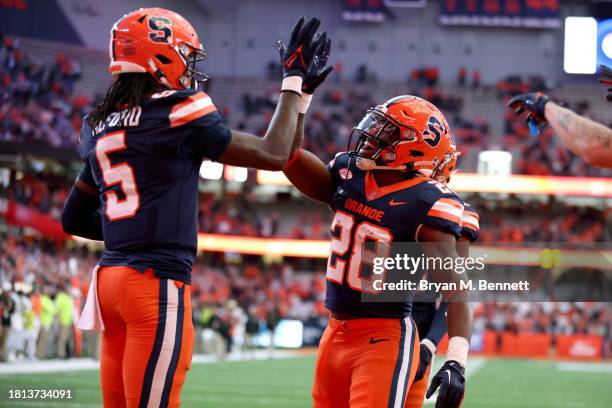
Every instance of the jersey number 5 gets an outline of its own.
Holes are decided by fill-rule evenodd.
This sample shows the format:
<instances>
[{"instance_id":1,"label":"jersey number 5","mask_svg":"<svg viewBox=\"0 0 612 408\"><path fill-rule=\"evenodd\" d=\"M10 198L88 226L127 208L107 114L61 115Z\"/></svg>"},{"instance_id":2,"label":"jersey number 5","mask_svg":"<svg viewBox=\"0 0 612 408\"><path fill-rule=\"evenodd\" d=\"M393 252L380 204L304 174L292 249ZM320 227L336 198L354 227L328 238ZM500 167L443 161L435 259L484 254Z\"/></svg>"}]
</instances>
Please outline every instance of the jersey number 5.
<instances>
[{"instance_id":1,"label":"jersey number 5","mask_svg":"<svg viewBox=\"0 0 612 408\"><path fill-rule=\"evenodd\" d=\"M374 280L384 281L385 272L379 275L372 273L367 277L361 275L362 263L373 265L375 257L388 257L391 250L390 245L393 237L389 230L365 221L358 224L351 235L355 221L353 215L338 211L333 219L331 227L332 232L339 231L338 236L332 238L330 255L327 267L327 279L339 284L343 284L347 261L338 258L347 254L352 241L351 253L348 260L348 269L347 282L352 289L375 294L381 291L374 288ZM365 248L365 242L373 244L374 249ZM331 261L333 255L336 255L335 263Z\"/></svg>"},{"instance_id":2,"label":"jersey number 5","mask_svg":"<svg viewBox=\"0 0 612 408\"><path fill-rule=\"evenodd\" d=\"M127 149L125 142L125 131L116 132L110 133L99 139L96 145L96 155L103 177L104 182L108 188L119 184L125 198L120 199L115 191L109 190L105 192L106 198L106 209L105 213L108 218L113 221L131 217L136 213L140 205L140 199L132 167L128 163L124 162L115 165L111 164L109 157L111 153Z\"/></svg>"}]
</instances>

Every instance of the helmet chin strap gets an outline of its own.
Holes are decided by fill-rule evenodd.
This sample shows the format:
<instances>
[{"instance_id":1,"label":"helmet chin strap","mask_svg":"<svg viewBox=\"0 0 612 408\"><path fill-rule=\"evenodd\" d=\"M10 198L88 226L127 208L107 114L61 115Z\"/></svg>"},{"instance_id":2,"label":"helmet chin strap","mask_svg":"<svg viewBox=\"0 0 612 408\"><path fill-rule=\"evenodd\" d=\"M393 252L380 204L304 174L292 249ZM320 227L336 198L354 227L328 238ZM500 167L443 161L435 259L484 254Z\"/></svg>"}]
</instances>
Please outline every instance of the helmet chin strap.
<instances>
[{"instance_id":1,"label":"helmet chin strap","mask_svg":"<svg viewBox=\"0 0 612 408\"><path fill-rule=\"evenodd\" d=\"M377 165L375 160L371 159L358 157L356 160L356 165L359 169L364 171L379 170L390 170L401 171L406 170L407 167L404 165L395 167L387 166L383 166Z\"/></svg>"}]
</instances>

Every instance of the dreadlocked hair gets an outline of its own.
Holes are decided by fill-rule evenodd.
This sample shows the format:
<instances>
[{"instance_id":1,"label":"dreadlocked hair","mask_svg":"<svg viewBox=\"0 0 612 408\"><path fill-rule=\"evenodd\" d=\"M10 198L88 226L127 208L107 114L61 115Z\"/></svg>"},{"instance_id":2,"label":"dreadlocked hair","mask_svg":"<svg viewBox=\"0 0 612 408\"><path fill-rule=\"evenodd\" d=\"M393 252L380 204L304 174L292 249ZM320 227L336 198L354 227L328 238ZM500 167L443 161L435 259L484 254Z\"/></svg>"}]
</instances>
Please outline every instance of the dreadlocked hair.
<instances>
[{"instance_id":1,"label":"dreadlocked hair","mask_svg":"<svg viewBox=\"0 0 612 408\"><path fill-rule=\"evenodd\" d=\"M112 113L120 109L129 109L141 105L144 100L153 93L165 90L167 89L158 83L151 75L143 73L125 73L119 75L111 85L103 99L99 102L89 114L87 120L90 126L94 127L99 123L103 121Z\"/></svg>"}]
</instances>

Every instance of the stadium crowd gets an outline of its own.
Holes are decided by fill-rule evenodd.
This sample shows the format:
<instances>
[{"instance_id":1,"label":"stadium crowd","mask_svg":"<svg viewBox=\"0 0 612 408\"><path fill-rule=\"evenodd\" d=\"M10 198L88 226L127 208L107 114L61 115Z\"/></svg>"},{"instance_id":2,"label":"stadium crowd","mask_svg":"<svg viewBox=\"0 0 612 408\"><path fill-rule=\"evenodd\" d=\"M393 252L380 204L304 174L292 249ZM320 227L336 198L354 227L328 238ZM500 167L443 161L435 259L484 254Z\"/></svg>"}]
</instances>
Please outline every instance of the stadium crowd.
<instances>
[{"instance_id":1,"label":"stadium crowd","mask_svg":"<svg viewBox=\"0 0 612 408\"><path fill-rule=\"evenodd\" d=\"M381 101L374 101L371 95L365 91L355 90L343 91L339 89L332 89L324 92L320 102L313 106L305 125L305 136L304 147L314 153L324 161L330 161L336 153L347 150L352 128L358 124L364 115L364 107L374 106ZM483 150L489 147L489 122L484 118L479 116L469 119L463 116L461 112L463 101L461 97L449 95L432 86L426 86L422 88L415 88L412 93L429 100L445 112L450 121L454 137L465 158L472 149ZM247 129L257 134L263 135L276 103L276 88L254 94L246 93L242 95L241 111L237 114L227 115L228 122L240 129ZM473 172L476 168L476 161L463 163L464 170Z\"/></svg>"},{"instance_id":2,"label":"stadium crowd","mask_svg":"<svg viewBox=\"0 0 612 408\"><path fill-rule=\"evenodd\" d=\"M485 243L552 242L582 243L595 242L608 242L612 237L612 209L570 205L553 199L546 201L525 201L513 196L506 200L489 200L477 195L466 198L479 211L482 230L479 241ZM208 194L201 194L199 203L198 222L200 232L230 235L302 239L329 239L328 229L331 213L318 207L302 203L302 211L285 217L276 205L258 203L241 196L227 195L220 197ZM71 184L65 177L47 172L37 173L32 171L19 174L7 188L0 185L0 196L59 220L60 213Z\"/></svg>"},{"instance_id":3,"label":"stadium crowd","mask_svg":"<svg viewBox=\"0 0 612 408\"><path fill-rule=\"evenodd\" d=\"M490 200L478 195L465 198L479 211L482 230L479 241L485 243L552 242L582 243L595 242L608 242L612 237L612 209L571 205L552 199L545 201L525 201L513 196L506 200ZM198 222L200 232L231 235L302 239L329 239L328 229L331 213L318 207L302 203L302 210L290 216L284 216L278 205L258 203L241 195L235 196L228 194L222 197L201 193L199 205ZM41 173L20 171L7 187L0 186L0 196L59 220L62 207L72 183L63 176L46 171Z\"/></svg>"},{"instance_id":4,"label":"stadium crowd","mask_svg":"<svg viewBox=\"0 0 612 408\"><path fill-rule=\"evenodd\" d=\"M0 242L0 313L2 317L0 336L0 358L4 361L25 358L32 359L63 358L80 354L96 355L98 344L96 335L77 333L74 328L88 289L89 277L99 255L96 251L81 247L71 248L23 236L3 236ZM324 307L325 281L322 262L307 263L303 260L293 259L268 263L262 258L217 253L207 254L194 265L192 285L193 319L198 332L196 350L222 355L229 351L255 345L252 338L267 328L273 330L281 319L295 319L305 321L312 319L325 319L328 313ZM612 326L612 312L607 303L529 302L489 302L475 304L475 329L518 333L597 334L609 339Z\"/></svg>"},{"instance_id":5,"label":"stadium crowd","mask_svg":"<svg viewBox=\"0 0 612 408\"><path fill-rule=\"evenodd\" d=\"M88 97L74 94L74 86L81 76L81 66L77 60L58 53L54 65L46 66L32 61L19 46L19 42L9 37L0 37L0 141L16 141L24 143L41 143L72 150L76 146L82 118L94 102ZM376 105L369 94L363 91L344 92L333 88L333 82L323 96L322 103L315 107L307 122L305 146L324 160L329 160L336 152L346 150L350 130L362 119L364 107ZM523 121L508 112L504 118L505 128L503 148L514 153L517 173L544 175L576 175L595 176L603 174L600 170L590 168L555 141L551 129L545 130L540 138L530 138ZM489 148L491 139L489 118L478 116L469 118L462 113L464 102L460 95L450 95L439 88L439 67L424 67L412 71L408 82L411 92L430 100L445 112L464 158L460 165L465 171L476 171L476 156L468 153ZM260 134L265 133L265 126L276 103L277 89L261 90L258 94L245 93L242 98L240 115L230 114L231 110L221 102L219 109L233 126ZM535 76L524 82L518 75L499 81L497 91L499 98L505 100L516 93L546 89L544 79ZM458 75L459 88L467 86L467 71L463 68ZM480 73L476 69L472 73L472 88L480 88ZM579 113L588 113L588 106L578 100L576 107Z\"/></svg>"},{"instance_id":6,"label":"stadium crowd","mask_svg":"<svg viewBox=\"0 0 612 408\"><path fill-rule=\"evenodd\" d=\"M31 61L29 57L19 46L19 42L10 37L0 37L0 141L14 141L24 143L40 143L57 147L74 149L78 141L78 132L81 126L81 120L91 102L87 97L73 95L74 85L81 77L81 67L78 60L70 58L61 53L57 54L55 64L50 67Z\"/></svg>"}]
</instances>

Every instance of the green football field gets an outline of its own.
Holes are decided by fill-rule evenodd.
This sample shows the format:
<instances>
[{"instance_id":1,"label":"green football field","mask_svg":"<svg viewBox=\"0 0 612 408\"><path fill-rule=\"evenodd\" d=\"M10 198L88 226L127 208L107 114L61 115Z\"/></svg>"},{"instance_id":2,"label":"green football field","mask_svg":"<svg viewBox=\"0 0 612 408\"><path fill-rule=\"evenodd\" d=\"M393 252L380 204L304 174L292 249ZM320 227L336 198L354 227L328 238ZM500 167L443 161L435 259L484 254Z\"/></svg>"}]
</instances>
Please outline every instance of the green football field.
<instances>
[{"instance_id":1,"label":"green football field","mask_svg":"<svg viewBox=\"0 0 612 408\"><path fill-rule=\"evenodd\" d=\"M612 364L490 359L474 359L468 372L468 389L463 407L504 408L612 408ZM183 394L183 407L243 408L258 407L310 407L310 389L312 381L314 357L298 357L284 359L193 364ZM73 371L64 373L5 375L0 376L0 388L3 394L0 407L65 407L82 408L99 407L101 403L97 371ZM74 387L76 396L73 402L42 402L16 403L6 401L6 389L15 387L50 388Z\"/></svg>"}]
</instances>

